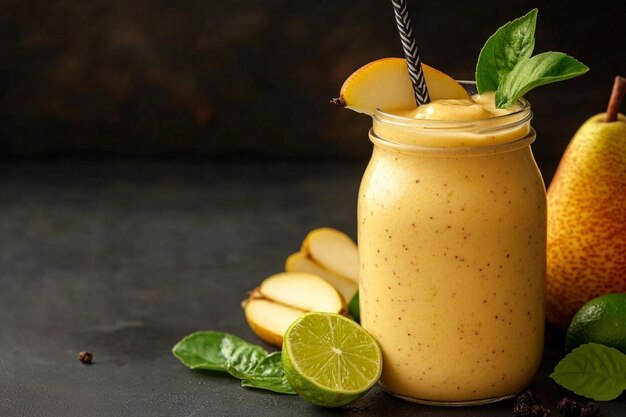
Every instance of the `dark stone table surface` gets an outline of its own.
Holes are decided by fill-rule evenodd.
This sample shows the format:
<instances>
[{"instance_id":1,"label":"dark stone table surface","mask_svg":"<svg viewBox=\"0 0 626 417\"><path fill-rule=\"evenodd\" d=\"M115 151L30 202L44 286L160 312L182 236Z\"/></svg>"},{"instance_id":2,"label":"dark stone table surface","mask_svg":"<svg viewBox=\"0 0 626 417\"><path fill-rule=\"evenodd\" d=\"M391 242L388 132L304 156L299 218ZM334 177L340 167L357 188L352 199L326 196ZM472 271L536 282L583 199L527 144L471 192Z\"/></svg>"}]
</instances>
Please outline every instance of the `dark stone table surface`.
<instances>
[{"instance_id":1,"label":"dark stone table surface","mask_svg":"<svg viewBox=\"0 0 626 417\"><path fill-rule=\"evenodd\" d=\"M512 401L479 407L448 409L413 405L394 398L376 388L360 401L338 410L315 408L296 396L285 396L242 388L237 381L225 375L193 372L181 365L169 351L183 335L202 328L232 332L250 341L259 342L246 324L239 303L251 289L269 274L281 271L286 256L298 249L305 234L314 227L333 226L355 235L355 199L363 164L255 162L82 161L3 161L0 168L0 416L312 416L316 415L403 416L511 416ZM532 384L551 408L566 392L546 377L562 354L562 334L549 328L543 366ZM626 398L602 404L602 417L626 416ZM77 355L82 349L94 352L93 365L79 363Z\"/></svg>"}]
</instances>

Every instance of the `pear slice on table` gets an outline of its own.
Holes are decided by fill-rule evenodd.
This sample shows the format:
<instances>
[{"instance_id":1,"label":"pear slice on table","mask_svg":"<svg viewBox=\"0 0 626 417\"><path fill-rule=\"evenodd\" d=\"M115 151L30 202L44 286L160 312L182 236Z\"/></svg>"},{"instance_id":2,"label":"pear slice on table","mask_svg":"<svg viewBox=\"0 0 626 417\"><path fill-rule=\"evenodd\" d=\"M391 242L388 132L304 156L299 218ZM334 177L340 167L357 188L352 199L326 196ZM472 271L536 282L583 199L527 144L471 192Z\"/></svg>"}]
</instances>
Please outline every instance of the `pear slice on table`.
<instances>
[{"instance_id":1,"label":"pear slice on table","mask_svg":"<svg viewBox=\"0 0 626 417\"><path fill-rule=\"evenodd\" d=\"M316 275L322 278L336 288L346 301L350 301L358 289L358 284L353 280L336 274L322 267L311 259L301 252L296 252L288 257L285 263L285 270L288 272L304 272Z\"/></svg>"},{"instance_id":2,"label":"pear slice on table","mask_svg":"<svg viewBox=\"0 0 626 417\"><path fill-rule=\"evenodd\" d=\"M282 346L283 334L291 324L299 317L305 313L305 311L289 307L263 298L255 299L254 298L247 301L245 307L245 313L246 319L253 332L263 340L268 343L275 346Z\"/></svg>"},{"instance_id":3,"label":"pear slice on table","mask_svg":"<svg viewBox=\"0 0 626 417\"><path fill-rule=\"evenodd\" d=\"M329 228L320 228L312 231L305 237L302 247L301 252L323 268L341 277L349 279L358 285L358 273L359 269L358 254L358 249L356 243L346 234L335 229Z\"/></svg>"},{"instance_id":4,"label":"pear slice on table","mask_svg":"<svg viewBox=\"0 0 626 417\"><path fill-rule=\"evenodd\" d=\"M315 275L307 273L295 272L290 273L286 272L274 275L264 280L258 289L261 295L276 302L305 311L331 312L338 313L345 307L345 303L343 299L334 287L321 278Z\"/></svg>"},{"instance_id":5,"label":"pear slice on table","mask_svg":"<svg viewBox=\"0 0 626 417\"><path fill-rule=\"evenodd\" d=\"M384 58L369 63L357 70L346 79L340 91L340 98L332 101L357 112L373 115L376 109L391 112L414 109L416 105L412 84L408 72L406 60L402 58ZM422 68L431 100L444 99L471 99L464 88L452 78L444 73L423 63Z\"/></svg>"},{"instance_id":6,"label":"pear slice on table","mask_svg":"<svg viewBox=\"0 0 626 417\"><path fill-rule=\"evenodd\" d=\"M260 286L253 291L243 305L247 322L255 334L268 343L277 346L282 346L283 334L294 320L307 312L313 311L339 313L345 310L345 301L333 286L321 278L313 274L297 272L286 272L274 275L263 281Z\"/></svg>"}]
</instances>

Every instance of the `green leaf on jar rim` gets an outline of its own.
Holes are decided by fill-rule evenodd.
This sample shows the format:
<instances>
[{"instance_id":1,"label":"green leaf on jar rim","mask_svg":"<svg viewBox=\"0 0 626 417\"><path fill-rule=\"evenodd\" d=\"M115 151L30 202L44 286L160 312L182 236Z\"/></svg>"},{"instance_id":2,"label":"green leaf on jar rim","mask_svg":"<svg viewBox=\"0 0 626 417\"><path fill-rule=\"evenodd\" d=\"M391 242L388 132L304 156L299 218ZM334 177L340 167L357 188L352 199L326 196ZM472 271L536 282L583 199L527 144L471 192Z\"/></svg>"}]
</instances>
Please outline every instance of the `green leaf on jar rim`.
<instances>
[{"instance_id":1,"label":"green leaf on jar rim","mask_svg":"<svg viewBox=\"0 0 626 417\"><path fill-rule=\"evenodd\" d=\"M519 62L531 57L535 44L535 33L538 10L535 8L525 15L502 26L490 37L480 51L475 74L478 92L481 94L490 91L496 92L501 81L515 66Z\"/></svg>"},{"instance_id":2,"label":"green leaf on jar rim","mask_svg":"<svg viewBox=\"0 0 626 417\"><path fill-rule=\"evenodd\" d=\"M519 62L512 71L507 74L501 82L497 90L495 99L497 108L506 108L514 103L527 92L539 86L569 79L586 73L590 68L574 58L560 52L546 52L535 56L527 60Z\"/></svg>"}]
</instances>

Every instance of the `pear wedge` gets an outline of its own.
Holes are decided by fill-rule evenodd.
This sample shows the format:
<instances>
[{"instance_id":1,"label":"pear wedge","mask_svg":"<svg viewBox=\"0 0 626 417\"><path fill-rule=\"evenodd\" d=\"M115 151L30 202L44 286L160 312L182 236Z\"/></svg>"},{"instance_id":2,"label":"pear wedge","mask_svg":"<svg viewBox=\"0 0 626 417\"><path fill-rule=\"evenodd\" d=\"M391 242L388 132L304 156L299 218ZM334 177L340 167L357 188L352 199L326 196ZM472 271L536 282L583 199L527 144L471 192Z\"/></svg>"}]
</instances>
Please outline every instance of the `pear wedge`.
<instances>
[{"instance_id":1,"label":"pear wedge","mask_svg":"<svg viewBox=\"0 0 626 417\"><path fill-rule=\"evenodd\" d=\"M345 311L345 301L338 291L330 284L318 276L309 273L297 272L284 272L272 276L263 281L260 286L251 292L247 300L242 303L247 322L255 334L268 343L281 347L283 334L294 320L307 312L313 311L339 313Z\"/></svg>"},{"instance_id":2,"label":"pear wedge","mask_svg":"<svg viewBox=\"0 0 626 417\"><path fill-rule=\"evenodd\" d=\"M247 322L254 333L267 343L278 347L282 346L283 334L291 324L299 317L305 313L305 311L293 308L265 299L252 299L247 301L245 308L245 314Z\"/></svg>"},{"instance_id":3,"label":"pear wedge","mask_svg":"<svg viewBox=\"0 0 626 417\"><path fill-rule=\"evenodd\" d=\"M322 278L335 287L343 297L346 302L352 299L352 298L358 289L358 284L352 280L329 271L318 264L301 252L296 252L288 257L285 263L285 270L288 272L304 272L316 275Z\"/></svg>"},{"instance_id":4,"label":"pear wedge","mask_svg":"<svg viewBox=\"0 0 626 417\"><path fill-rule=\"evenodd\" d=\"M284 272L272 276L263 281L259 288L260 294L266 298L285 305L305 311L313 311L338 313L344 309L345 303L343 299L334 287L318 276L309 273L297 272Z\"/></svg>"},{"instance_id":5,"label":"pear wedge","mask_svg":"<svg viewBox=\"0 0 626 417\"><path fill-rule=\"evenodd\" d=\"M390 112L414 109L416 106L413 89L409 75L406 60L402 58L384 58L369 63L358 69L346 79L340 91L340 97L331 101L346 107L357 112L373 115L376 109ZM423 63L422 68L431 100L444 99L471 99L464 88L452 78L444 73Z\"/></svg>"},{"instance_id":6,"label":"pear wedge","mask_svg":"<svg viewBox=\"0 0 626 417\"><path fill-rule=\"evenodd\" d=\"M358 285L358 275L359 266L357 245L349 236L344 233L332 228L320 228L312 231L305 237L302 247L301 252L323 268L335 274L348 279L352 281Z\"/></svg>"}]
</instances>

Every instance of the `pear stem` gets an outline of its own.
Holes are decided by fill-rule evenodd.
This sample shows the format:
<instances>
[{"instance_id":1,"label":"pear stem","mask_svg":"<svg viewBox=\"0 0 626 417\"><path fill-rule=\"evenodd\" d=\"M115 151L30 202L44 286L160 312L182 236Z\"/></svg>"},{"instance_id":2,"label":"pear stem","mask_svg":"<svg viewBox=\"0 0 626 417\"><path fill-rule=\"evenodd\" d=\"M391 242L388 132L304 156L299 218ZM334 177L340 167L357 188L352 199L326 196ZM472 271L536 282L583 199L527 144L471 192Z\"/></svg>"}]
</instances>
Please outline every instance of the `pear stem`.
<instances>
[{"instance_id":1,"label":"pear stem","mask_svg":"<svg viewBox=\"0 0 626 417\"><path fill-rule=\"evenodd\" d=\"M623 98L626 93L626 78L620 76L616 76L611 95L608 105L605 120L605 122L613 122L617 120L617 116L619 112Z\"/></svg>"},{"instance_id":2,"label":"pear stem","mask_svg":"<svg viewBox=\"0 0 626 417\"><path fill-rule=\"evenodd\" d=\"M330 103L333 104L343 107L347 106L346 105L345 99L342 97L337 97L339 98L334 98L330 99Z\"/></svg>"}]
</instances>

